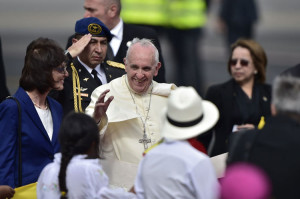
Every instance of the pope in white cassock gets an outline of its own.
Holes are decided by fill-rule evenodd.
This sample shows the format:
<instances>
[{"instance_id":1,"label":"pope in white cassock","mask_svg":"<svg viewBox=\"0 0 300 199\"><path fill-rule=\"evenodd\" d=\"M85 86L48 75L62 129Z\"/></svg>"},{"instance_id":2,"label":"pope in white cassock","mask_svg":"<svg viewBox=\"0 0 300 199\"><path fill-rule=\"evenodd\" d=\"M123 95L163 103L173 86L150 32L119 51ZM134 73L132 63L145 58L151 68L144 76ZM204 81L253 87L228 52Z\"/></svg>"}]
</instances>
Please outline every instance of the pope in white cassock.
<instances>
[{"instance_id":1,"label":"pope in white cassock","mask_svg":"<svg viewBox=\"0 0 300 199\"><path fill-rule=\"evenodd\" d=\"M135 38L131 44L124 59L126 75L116 79L95 89L91 96L91 102L86 109L86 113L92 116L103 130L100 131L101 139L101 155L104 159L101 162L104 170L108 176L112 187L121 187L129 189L133 186L137 171L138 164L142 158L144 150L150 147L161 139L160 131L162 123L162 119L161 112L167 103L167 99L171 91L177 87L173 84L158 83L152 80L158 73L160 66L158 51L149 39L139 39Z\"/></svg>"}]
</instances>

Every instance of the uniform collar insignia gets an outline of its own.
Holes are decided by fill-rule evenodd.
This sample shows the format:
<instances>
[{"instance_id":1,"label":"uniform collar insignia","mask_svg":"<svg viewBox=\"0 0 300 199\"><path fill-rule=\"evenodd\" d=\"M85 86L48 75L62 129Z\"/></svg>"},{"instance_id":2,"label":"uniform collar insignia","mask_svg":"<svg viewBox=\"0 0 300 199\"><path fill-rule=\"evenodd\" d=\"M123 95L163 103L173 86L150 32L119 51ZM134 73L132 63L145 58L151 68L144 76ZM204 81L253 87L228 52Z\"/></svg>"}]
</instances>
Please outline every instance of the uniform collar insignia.
<instances>
[{"instance_id":1,"label":"uniform collar insignia","mask_svg":"<svg viewBox=\"0 0 300 199\"><path fill-rule=\"evenodd\" d=\"M89 89L87 88L86 88L80 87L80 92L84 92L85 91ZM77 92L78 91L78 87L76 87Z\"/></svg>"},{"instance_id":2,"label":"uniform collar insignia","mask_svg":"<svg viewBox=\"0 0 300 199\"><path fill-rule=\"evenodd\" d=\"M80 88L81 92L87 91L86 90L89 88L84 88L82 87Z\"/></svg>"}]
</instances>

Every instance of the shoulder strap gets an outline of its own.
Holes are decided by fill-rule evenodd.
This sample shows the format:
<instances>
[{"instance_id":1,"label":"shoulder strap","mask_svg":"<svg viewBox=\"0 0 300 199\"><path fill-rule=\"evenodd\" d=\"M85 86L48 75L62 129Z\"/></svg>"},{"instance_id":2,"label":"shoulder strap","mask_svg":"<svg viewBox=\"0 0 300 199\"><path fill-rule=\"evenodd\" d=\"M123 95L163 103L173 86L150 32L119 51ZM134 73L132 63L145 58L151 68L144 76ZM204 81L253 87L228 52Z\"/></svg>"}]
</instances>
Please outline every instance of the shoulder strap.
<instances>
[{"instance_id":1,"label":"shoulder strap","mask_svg":"<svg viewBox=\"0 0 300 199\"><path fill-rule=\"evenodd\" d=\"M21 132L22 127L21 116L21 107L19 102L16 98L12 96L8 96L7 99L12 99L16 101L18 108L18 150L18 163L19 161L18 168L18 187L22 185L22 156L21 149L22 145Z\"/></svg>"},{"instance_id":2,"label":"shoulder strap","mask_svg":"<svg viewBox=\"0 0 300 199\"><path fill-rule=\"evenodd\" d=\"M125 65L121 63L113 61L107 60L106 63L110 66L118 68L125 69Z\"/></svg>"}]
</instances>

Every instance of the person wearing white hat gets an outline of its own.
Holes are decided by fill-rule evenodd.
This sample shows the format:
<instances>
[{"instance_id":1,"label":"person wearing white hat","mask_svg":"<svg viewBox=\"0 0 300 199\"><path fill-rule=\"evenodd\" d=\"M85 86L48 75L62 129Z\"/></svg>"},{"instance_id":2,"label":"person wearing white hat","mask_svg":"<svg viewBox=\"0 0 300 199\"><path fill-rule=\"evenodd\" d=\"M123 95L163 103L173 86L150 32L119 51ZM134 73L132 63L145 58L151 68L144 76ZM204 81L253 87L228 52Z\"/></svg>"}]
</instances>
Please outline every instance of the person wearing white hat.
<instances>
[{"instance_id":1,"label":"person wearing white hat","mask_svg":"<svg viewBox=\"0 0 300 199\"><path fill-rule=\"evenodd\" d=\"M219 112L215 105L208 101L203 100L193 87L180 87L171 92L166 110L164 110L163 119L162 135L163 139L162 143L148 152L144 157L140 163L134 189L138 198L162 198L166 199L171 198L176 198L211 199L218 198L219 192L219 187L216 175L212 164L208 156L192 147L187 140L188 139L195 137L208 131L215 125L219 118Z\"/></svg>"}]
</instances>

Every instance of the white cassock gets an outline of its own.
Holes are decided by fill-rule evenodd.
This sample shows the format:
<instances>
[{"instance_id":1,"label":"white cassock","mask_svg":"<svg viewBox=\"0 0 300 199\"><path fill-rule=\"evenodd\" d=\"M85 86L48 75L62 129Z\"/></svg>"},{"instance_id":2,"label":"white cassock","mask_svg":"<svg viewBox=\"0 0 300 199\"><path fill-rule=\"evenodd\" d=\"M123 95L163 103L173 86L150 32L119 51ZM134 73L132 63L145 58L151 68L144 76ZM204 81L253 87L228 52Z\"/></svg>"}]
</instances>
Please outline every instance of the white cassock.
<instances>
[{"instance_id":1,"label":"white cassock","mask_svg":"<svg viewBox=\"0 0 300 199\"><path fill-rule=\"evenodd\" d=\"M177 87L173 84L158 83L154 81L148 90L144 95L135 94L133 90L131 90L131 95L126 84L127 75L125 75L101 86L94 90L91 96L91 102L86 109L86 114L93 115L95 104L101 93L107 89L111 91L107 94L106 99L110 96L115 96L106 113L108 117L102 117L100 125L101 143L102 157L106 158L100 161L104 170L108 176L112 187L120 187L130 189L134 184L138 165L143 155L144 150L144 144L138 141L143 138L144 124L145 123L147 138L152 140L146 145L150 147L161 139L160 131L162 124L162 118L161 113L167 104L167 99L171 91ZM145 121L147 114L148 116L146 122ZM150 111L148 112L148 107L150 107ZM151 101L150 106L149 105L150 99Z\"/></svg>"}]
</instances>

